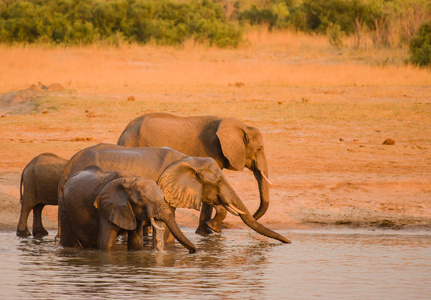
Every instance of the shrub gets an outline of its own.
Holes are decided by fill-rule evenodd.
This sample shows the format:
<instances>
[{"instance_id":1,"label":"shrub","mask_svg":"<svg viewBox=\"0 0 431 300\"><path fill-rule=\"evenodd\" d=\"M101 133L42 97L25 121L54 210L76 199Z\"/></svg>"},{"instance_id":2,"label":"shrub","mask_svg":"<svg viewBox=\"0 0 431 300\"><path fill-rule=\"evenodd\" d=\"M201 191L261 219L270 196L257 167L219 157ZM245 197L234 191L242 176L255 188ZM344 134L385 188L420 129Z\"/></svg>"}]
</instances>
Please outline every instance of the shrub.
<instances>
[{"instance_id":1,"label":"shrub","mask_svg":"<svg viewBox=\"0 0 431 300\"><path fill-rule=\"evenodd\" d=\"M410 60L413 64L421 66L431 66L431 21L424 23L420 26L415 37L411 41L409 46L410 54L411 52Z\"/></svg>"},{"instance_id":2,"label":"shrub","mask_svg":"<svg viewBox=\"0 0 431 300\"><path fill-rule=\"evenodd\" d=\"M251 8L243 11L239 13L238 18L239 22L247 22L253 25L267 25L269 30L286 28L290 25L288 17L290 13L287 4L283 1L275 1L266 7L258 8L255 4L251 6Z\"/></svg>"},{"instance_id":3,"label":"shrub","mask_svg":"<svg viewBox=\"0 0 431 300\"><path fill-rule=\"evenodd\" d=\"M365 2L358 0L304 0L303 6L306 16L306 25L308 30L313 32L326 33L329 27L334 25L338 25L341 31L347 34L351 34L355 32L355 22L364 22L368 19L369 7Z\"/></svg>"},{"instance_id":4,"label":"shrub","mask_svg":"<svg viewBox=\"0 0 431 300\"><path fill-rule=\"evenodd\" d=\"M233 23L228 21L220 4L205 0L176 1L172 0L61 0L52 1L31 0L9 0L0 2L0 42L5 43L24 42L28 43L43 42L51 42L57 44L88 44L97 40L104 41L118 41L119 37L131 42L146 43L150 41L160 44L176 45L181 43L188 38L194 38L198 41L221 47L234 47L238 45L242 35L239 29Z\"/></svg>"},{"instance_id":5,"label":"shrub","mask_svg":"<svg viewBox=\"0 0 431 300\"><path fill-rule=\"evenodd\" d=\"M336 24L330 24L328 31L329 43L334 46L339 47L343 46L342 45L342 34L340 26Z\"/></svg>"}]
</instances>

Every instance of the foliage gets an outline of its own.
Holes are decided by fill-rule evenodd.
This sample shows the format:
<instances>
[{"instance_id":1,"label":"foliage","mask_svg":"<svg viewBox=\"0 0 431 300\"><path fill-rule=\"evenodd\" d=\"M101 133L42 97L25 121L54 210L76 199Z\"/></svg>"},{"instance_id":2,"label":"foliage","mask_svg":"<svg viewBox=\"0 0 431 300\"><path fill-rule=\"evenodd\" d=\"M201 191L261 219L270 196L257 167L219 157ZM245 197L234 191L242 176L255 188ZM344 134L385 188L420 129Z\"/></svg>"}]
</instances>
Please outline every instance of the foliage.
<instances>
[{"instance_id":1,"label":"foliage","mask_svg":"<svg viewBox=\"0 0 431 300\"><path fill-rule=\"evenodd\" d=\"M164 45L178 45L189 39L220 47L236 47L242 38L242 27L249 25L266 26L269 30L288 29L315 34L326 34L331 44L340 47L344 36L353 36L355 48L365 43L364 34L370 37L375 46L388 47L408 45L422 23L431 19L431 2L427 0L54 0L50 1L38 0L0 0L0 43L21 43L88 44L101 41L116 44L122 41L144 43L151 42Z\"/></svg>"},{"instance_id":2,"label":"foliage","mask_svg":"<svg viewBox=\"0 0 431 300\"><path fill-rule=\"evenodd\" d=\"M307 29L316 32L325 33L332 24L335 24L339 26L341 31L347 34L352 34L355 30L355 20L364 20L369 15L369 9L366 4L363 3L359 0L304 0L303 5L305 13L307 17Z\"/></svg>"},{"instance_id":3,"label":"foliage","mask_svg":"<svg viewBox=\"0 0 431 300\"><path fill-rule=\"evenodd\" d=\"M410 60L412 63L421 66L431 66L431 21L428 22L422 24L419 28L415 37L411 41L409 47L411 55Z\"/></svg>"},{"instance_id":4,"label":"foliage","mask_svg":"<svg viewBox=\"0 0 431 300\"><path fill-rule=\"evenodd\" d=\"M289 25L288 21L289 17L289 10L287 5L285 1L273 1L269 6L260 8L259 9L257 5L253 4L251 8L243 11L238 14L238 20L241 22L247 22L253 25L268 25L269 30L287 28Z\"/></svg>"},{"instance_id":5,"label":"foliage","mask_svg":"<svg viewBox=\"0 0 431 300\"><path fill-rule=\"evenodd\" d=\"M342 45L342 36L341 27L337 24L331 24L328 29L328 35L330 44L337 47L341 47Z\"/></svg>"},{"instance_id":6,"label":"foliage","mask_svg":"<svg viewBox=\"0 0 431 300\"><path fill-rule=\"evenodd\" d=\"M236 1L243 4L239 6L238 18L240 22L267 26L269 30L287 28L315 34L327 34L330 42L339 47L342 36L354 36L354 46L359 47L362 42L363 33L367 33L371 35L373 43L377 46L391 47L403 44L408 44L421 23L431 18L431 3L427 0L284 0L250 1L248 6L243 1Z\"/></svg>"},{"instance_id":7,"label":"foliage","mask_svg":"<svg viewBox=\"0 0 431 300\"><path fill-rule=\"evenodd\" d=\"M6 43L23 42L31 43L40 42L51 42L57 44L89 44L100 40L111 41L117 41L119 36L123 37L126 41L144 43L152 41L158 44L174 45L180 44L190 37L198 41L221 47L236 47L243 36L237 26L227 20L221 6L213 1L203 0L180 1L170 0L111 0L107 1L99 0L56 0L52 1L32 0L6 0L0 3L0 42Z\"/></svg>"}]
</instances>

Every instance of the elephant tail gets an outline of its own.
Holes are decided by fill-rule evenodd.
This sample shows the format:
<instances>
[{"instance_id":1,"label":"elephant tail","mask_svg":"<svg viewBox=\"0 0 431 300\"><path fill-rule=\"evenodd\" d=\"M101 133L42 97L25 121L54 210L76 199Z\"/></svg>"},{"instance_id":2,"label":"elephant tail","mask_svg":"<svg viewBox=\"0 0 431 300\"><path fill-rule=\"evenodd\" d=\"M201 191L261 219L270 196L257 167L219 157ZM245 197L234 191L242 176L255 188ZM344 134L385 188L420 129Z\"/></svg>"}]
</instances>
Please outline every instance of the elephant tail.
<instances>
[{"instance_id":1,"label":"elephant tail","mask_svg":"<svg viewBox=\"0 0 431 300\"><path fill-rule=\"evenodd\" d=\"M20 202L22 205L23 201L23 180L25 168L21 174L20 183Z\"/></svg>"}]
</instances>

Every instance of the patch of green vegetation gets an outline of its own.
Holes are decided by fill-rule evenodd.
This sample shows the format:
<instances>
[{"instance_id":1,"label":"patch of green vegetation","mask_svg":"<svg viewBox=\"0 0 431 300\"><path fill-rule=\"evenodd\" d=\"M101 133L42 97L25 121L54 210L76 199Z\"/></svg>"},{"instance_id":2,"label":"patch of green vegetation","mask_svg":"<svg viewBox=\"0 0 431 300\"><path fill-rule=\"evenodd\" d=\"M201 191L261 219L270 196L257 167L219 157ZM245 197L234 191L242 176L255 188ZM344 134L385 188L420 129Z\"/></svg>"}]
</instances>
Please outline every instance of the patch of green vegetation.
<instances>
[{"instance_id":1,"label":"patch of green vegetation","mask_svg":"<svg viewBox=\"0 0 431 300\"><path fill-rule=\"evenodd\" d=\"M0 43L13 43L17 42L32 43L38 42L70 45L79 44L89 44L100 41L116 44L121 40L129 42L147 43L151 41L164 45L175 45L183 43L186 39L191 38L203 43L220 47L236 47L243 35L237 26L227 20L221 6L213 1L203 0L180 1L168 0L114 0L106 1L90 0L86 1L78 0L41 1L37 0L9 0L0 2Z\"/></svg>"},{"instance_id":2,"label":"patch of green vegetation","mask_svg":"<svg viewBox=\"0 0 431 300\"><path fill-rule=\"evenodd\" d=\"M380 47L395 47L401 45L408 45L418 27L418 21L427 20L431 17L431 6L428 0L294 0L281 0L259 1L237 1L236 9L239 21L243 23L266 25L270 30L287 28L314 34L327 34L330 42L338 48L341 44L341 36L355 36L354 46L358 49L363 43L364 34L371 35L373 44Z\"/></svg>"},{"instance_id":3,"label":"patch of green vegetation","mask_svg":"<svg viewBox=\"0 0 431 300\"><path fill-rule=\"evenodd\" d=\"M424 23L419 27L416 35L410 43L409 47L411 55L410 60L413 64L418 65L423 67L431 65L431 21Z\"/></svg>"},{"instance_id":4,"label":"patch of green vegetation","mask_svg":"<svg viewBox=\"0 0 431 300\"><path fill-rule=\"evenodd\" d=\"M343 36L355 36L354 47L358 48L363 44L364 34L370 35L375 46L391 47L409 44L416 32L420 22L429 20L431 13L431 6L428 0L272 0L265 1L251 0L126 0L57 0L53 1L31 0L2 0L0 4L0 43L48 43L65 45L88 44L96 43L117 45L121 42L135 42L143 44L150 42L163 45L179 45L188 39L193 39L201 43L219 47L235 47L242 41L242 28L246 25L268 26L269 30L288 29L310 33L327 35L331 44L337 47L341 46Z\"/></svg>"}]
</instances>

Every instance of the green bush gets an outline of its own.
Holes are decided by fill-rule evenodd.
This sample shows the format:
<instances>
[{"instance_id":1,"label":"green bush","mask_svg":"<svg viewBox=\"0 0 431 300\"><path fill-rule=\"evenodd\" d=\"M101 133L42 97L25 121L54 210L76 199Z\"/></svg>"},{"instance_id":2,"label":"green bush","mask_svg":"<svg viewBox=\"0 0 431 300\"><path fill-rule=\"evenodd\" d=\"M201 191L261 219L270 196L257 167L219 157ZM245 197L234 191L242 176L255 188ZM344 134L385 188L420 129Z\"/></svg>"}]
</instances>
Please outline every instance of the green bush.
<instances>
[{"instance_id":1,"label":"green bush","mask_svg":"<svg viewBox=\"0 0 431 300\"><path fill-rule=\"evenodd\" d=\"M366 34L371 36L374 45L388 47L407 45L421 22L431 19L431 5L429 0L268 0L264 1L254 0L237 0L238 14L238 20L242 23L248 23L252 25L266 25L270 30L284 28L290 28L297 31L302 31L314 34L327 34L331 44L339 46L341 42L341 36L355 36L354 47L358 48L363 42L362 37Z\"/></svg>"},{"instance_id":2,"label":"green bush","mask_svg":"<svg viewBox=\"0 0 431 300\"><path fill-rule=\"evenodd\" d=\"M247 22L252 25L267 25L269 30L277 29L281 29L289 27L289 9L285 1L273 1L270 5L260 8L258 8L255 4L251 6L251 8L243 11L238 14L238 20L241 22Z\"/></svg>"},{"instance_id":3,"label":"green bush","mask_svg":"<svg viewBox=\"0 0 431 300\"><path fill-rule=\"evenodd\" d=\"M368 21L370 10L368 5L365 1L357 0L304 0L303 6L306 16L306 26L309 31L321 33L326 33L329 27L337 24L342 32L346 34L351 34L355 32L355 22L358 21L362 23Z\"/></svg>"},{"instance_id":4,"label":"green bush","mask_svg":"<svg viewBox=\"0 0 431 300\"><path fill-rule=\"evenodd\" d=\"M421 66L431 66L431 21L424 23L420 26L415 37L411 41L409 46L410 54L411 52L410 60L413 64Z\"/></svg>"},{"instance_id":5,"label":"green bush","mask_svg":"<svg viewBox=\"0 0 431 300\"><path fill-rule=\"evenodd\" d=\"M59 44L88 44L97 41L118 41L119 36L130 42L146 43L153 40L156 44L175 45L180 44L189 38L193 38L201 42L222 47L236 47L241 39L242 34L236 25L228 21L220 4L205 0L176 1L172 0L58 0L51 1L32 0L9 0L0 2L0 43L27 42L25 43L48 42Z\"/></svg>"},{"instance_id":6,"label":"green bush","mask_svg":"<svg viewBox=\"0 0 431 300\"><path fill-rule=\"evenodd\" d=\"M364 33L370 34L375 45L389 47L409 44L420 23L431 18L431 6L428 0L249 0L51 0L0 0L0 43L24 43L87 44L98 42L117 45L120 41L144 43L150 42L166 45L178 45L189 39L194 39L199 42L220 47L236 47L242 38L241 26L246 24L267 26L271 30L290 28L294 30L327 35L332 45L341 46L343 36L355 35L355 47L359 47Z\"/></svg>"},{"instance_id":7,"label":"green bush","mask_svg":"<svg viewBox=\"0 0 431 300\"><path fill-rule=\"evenodd\" d=\"M332 45L337 47L341 47L342 45L342 34L340 26L336 24L330 24L329 28L328 29L328 33L329 43Z\"/></svg>"}]
</instances>

